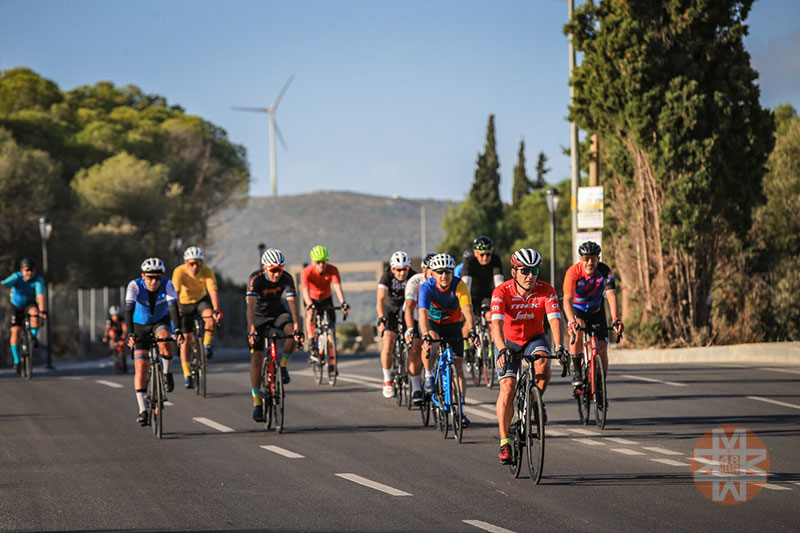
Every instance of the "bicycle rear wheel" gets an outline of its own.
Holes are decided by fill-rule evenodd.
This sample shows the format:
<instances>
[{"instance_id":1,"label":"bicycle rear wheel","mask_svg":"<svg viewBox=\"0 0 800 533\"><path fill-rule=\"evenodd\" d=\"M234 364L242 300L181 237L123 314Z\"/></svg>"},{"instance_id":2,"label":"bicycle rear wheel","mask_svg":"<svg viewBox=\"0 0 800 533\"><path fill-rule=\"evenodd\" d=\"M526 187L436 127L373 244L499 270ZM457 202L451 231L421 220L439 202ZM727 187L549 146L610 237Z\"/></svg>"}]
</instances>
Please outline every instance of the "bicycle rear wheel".
<instances>
[{"instance_id":1,"label":"bicycle rear wheel","mask_svg":"<svg viewBox=\"0 0 800 533\"><path fill-rule=\"evenodd\" d=\"M606 422L606 415L605 402L607 397L605 376L602 368L602 364L598 355L595 359L594 382L594 392L592 402L596 424L600 429L604 429Z\"/></svg>"},{"instance_id":2,"label":"bicycle rear wheel","mask_svg":"<svg viewBox=\"0 0 800 533\"><path fill-rule=\"evenodd\" d=\"M22 333L21 362L21 377L26 380L31 380L33 373L33 357L34 353L33 340L31 332L26 326Z\"/></svg>"},{"instance_id":3,"label":"bicycle rear wheel","mask_svg":"<svg viewBox=\"0 0 800 533\"><path fill-rule=\"evenodd\" d=\"M541 478L544 455L544 450L545 438L541 391L530 379L527 384L525 415L525 444L527 455L527 459L531 480L534 484L538 484Z\"/></svg>"},{"instance_id":4,"label":"bicycle rear wheel","mask_svg":"<svg viewBox=\"0 0 800 533\"><path fill-rule=\"evenodd\" d=\"M455 364L450 364L450 377L451 381L450 386L450 404L452 416L454 437L457 442L461 443L463 436L462 411L463 405L463 399L458 378L456 373Z\"/></svg>"},{"instance_id":5,"label":"bicycle rear wheel","mask_svg":"<svg viewBox=\"0 0 800 533\"><path fill-rule=\"evenodd\" d=\"M423 401L420 407L420 413L423 426L427 427L429 425L431 412L431 401L429 396L423 391Z\"/></svg>"}]
</instances>

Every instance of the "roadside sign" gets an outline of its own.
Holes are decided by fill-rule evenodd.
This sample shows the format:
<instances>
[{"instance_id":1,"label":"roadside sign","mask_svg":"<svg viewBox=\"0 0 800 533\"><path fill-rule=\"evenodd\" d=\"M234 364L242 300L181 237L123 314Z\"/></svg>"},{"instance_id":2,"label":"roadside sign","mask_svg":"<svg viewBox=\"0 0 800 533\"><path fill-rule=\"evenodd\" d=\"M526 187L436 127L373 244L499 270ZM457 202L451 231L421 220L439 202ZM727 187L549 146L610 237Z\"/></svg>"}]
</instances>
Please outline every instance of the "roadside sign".
<instances>
[{"instance_id":1,"label":"roadside sign","mask_svg":"<svg viewBox=\"0 0 800 533\"><path fill-rule=\"evenodd\" d=\"M577 217L577 227L580 229L594 229L603 227L603 186L597 186L595 187L578 187L578 194Z\"/></svg>"}]
</instances>

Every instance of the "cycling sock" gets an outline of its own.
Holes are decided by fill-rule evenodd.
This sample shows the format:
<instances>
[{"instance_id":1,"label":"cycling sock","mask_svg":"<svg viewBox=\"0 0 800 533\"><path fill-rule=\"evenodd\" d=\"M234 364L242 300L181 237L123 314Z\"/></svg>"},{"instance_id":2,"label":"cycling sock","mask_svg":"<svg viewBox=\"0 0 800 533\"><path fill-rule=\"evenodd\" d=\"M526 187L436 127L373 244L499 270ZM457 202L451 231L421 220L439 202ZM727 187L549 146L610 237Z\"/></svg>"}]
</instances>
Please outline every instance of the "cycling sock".
<instances>
[{"instance_id":1,"label":"cycling sock","mask_svg":"<svg viewBox=\"0 0 800 533\"><path fill-rule=\"evenodd\" d=\"M253 399L253 403L254 407L257 406L261 405L262 401L260 393L260 390L257 388L253 388L252 387L251 392Z\"/></svg>"},{"instance_id":2,"label":"cycling sock","mask_svg":"<svg viewBox=\"0 0 800 533\"><path fill-rule=\"evenodd\" d=\"M20 345L10 345L11 350L14 364L19 364L20 360Z\"/></svg>"},{"instance_id":3,"label":"cycling sock","mask_svg":"<svg viewBox=\"0 0 800 533\"><path fill-rule=\"evenodd\" d=\"M31 327L31 333L33 338L35 339L37 337L38 329L40 328L36 327Z\"/></svg>"},{"instance_id":4,"label":"cycling sock","mask_svg":"<svg viewBox=\"0 0 800 533\"><path fill-rule=\"evenodd\" d=\"M184 377L189 377L191 374L191 364L188 362L182 362L181 364L183 372Z\"/></svg>"},{"instance_id":5,"label":"cycling sock","mask_svg":"<svg viewBox=\"0 0 800 533\"><path fill-rule=\"evenodd\" d=\"M287 367L291 357L291 354L288 355L284 354L281 356L280 363L280 367L286 368Z\"/></svg>"},{"instance_id":6,"label":"cycling sock","mask_svg":"<svg viewBox=\"0 0 800 533\"><path fill-rule=\"evenodd\" d=\"M421 377L422 376L419 375L415 376L410 376L410 379L412 387L412 393L421 390Z\"/></svg>"},{"instance_id":7,"label":"cycling sock","mask_svg":"<svg viewBox=\"0 0 800 533\"><path fill-rule=\"evenodd\" d=\"M383 381L386 382L392 381L392 373L391 369L382 369L383 375Z\"/></svg>"},{"instance_id":8,"label":"cycling sock","mask_svg":"<svg viewBox=\"0 0 800 533\"><path fill-rule=\"evenodd\" d=\"M135 391L137 403L139 408L139 412L146 411L145 399L146 401L146 389L137 389Z\"/></svg>"},{"instance_id":9,"label":"cycling sock","mask_svg":"<svg viewBox=\"0 0 800 533\"><path fill-rule=\"evenodd\" d=\"M500 441L501 446L508 444L510 444L510 440L509 438L508 438L501 439L501 443Z\"/></svg>"},{"instance_id":10,"label":"cycling sock","mask_svg":"<svg viewBox=\"0 0 800 533\"><path fill-rule=\"evenodd\" d=\"M206 346L210 346L211 342L212 342L213 334L211 331L206 330L204 333L203 344Z\"/></svg>"},{"instance_id":11,"label":"cycling sock","mask_svg":"<svg viewBox=\"0 0 800 533\"><path fill-rule=\"evenodd\" d=\"M167 358L162 356L163 373L167 375L170 371L170 365L172 358Z\"/></svg>"},{"instance_id":12,"label":"cycling sock","mask_svg":"<svg viewBox=\"0 0 800 533\"><path fill-rule=\"evenodd\" d=\"M434 376L434 372L431 370L426 370L425 373L426 381L428 378L432 378Z\"/></svg>"}]
</instances>

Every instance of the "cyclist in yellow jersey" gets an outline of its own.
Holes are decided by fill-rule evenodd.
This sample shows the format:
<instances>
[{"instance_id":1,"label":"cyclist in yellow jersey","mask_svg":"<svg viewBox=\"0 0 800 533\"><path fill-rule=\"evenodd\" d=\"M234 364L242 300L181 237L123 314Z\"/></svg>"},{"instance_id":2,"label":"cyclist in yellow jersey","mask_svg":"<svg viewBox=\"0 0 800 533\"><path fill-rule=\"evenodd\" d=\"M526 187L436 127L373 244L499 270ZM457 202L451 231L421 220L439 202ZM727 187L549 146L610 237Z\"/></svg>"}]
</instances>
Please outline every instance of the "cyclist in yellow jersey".
<instances>
[{"instance_id":1,"label":"cyclist in yellow jersey","mask_svg":"<svg viewBox=\"0 0 800 533\"><path fill-rule=\"evenodd\" d=\"M216 323L223 317L219 307L219 300L216 279L213 271L208 267L203 265L204 253L199 247L191 246L184 252L184 264L177 266L173 272L172 281L177 293L182 319L182 329L185 333L186 342L181 345L181 359L184 378L184 386L188 389L193 388L190 360L190 347L193 340L194 322L194 317L197 313L203 318L205 331L203 341L207 358L211 359L213 355L211 344Z\"/></svg>"}]
</instances>

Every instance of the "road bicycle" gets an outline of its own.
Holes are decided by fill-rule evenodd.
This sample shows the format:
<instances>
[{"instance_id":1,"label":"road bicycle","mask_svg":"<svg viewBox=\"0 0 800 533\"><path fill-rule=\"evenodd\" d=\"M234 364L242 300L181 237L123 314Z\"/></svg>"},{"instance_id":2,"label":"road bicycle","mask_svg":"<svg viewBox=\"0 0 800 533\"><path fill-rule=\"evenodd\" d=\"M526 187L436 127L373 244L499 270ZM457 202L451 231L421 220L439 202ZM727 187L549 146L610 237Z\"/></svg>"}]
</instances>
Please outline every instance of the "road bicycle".
<instances>
[{"instance_id":1,"label":"road bicycle","mask_svg":"<svg viewBox=\"0 0 800 533\"><path fill-rule=\"evenodd\" d=\"M478 386L482 380L488 389L492 389L494 384L496 375L495 366L495 348L491 338L490 329L485 317L486 313L490 310L488 305L482 305L480 315L475 317L476 328L480 340L480 344L478 348L469 347L474 352L474 359L470 365L470 369L473 382L473 385Z\"/></svg>"},{"instance_id":2,"label":"road bicycle","mask_svg":"<svg viewBox=\"0 0 800 533\"><path fill-rule=\"evenodd\" d=\"M194 383L196 394L206 397L207 393L207 358L205 348L203 341L205 329L205 323L203 319L195 314L193 321L193 331L194 335L189 347L190 353L191 376Z\"/></svg>"},{"instance_id":3,"label":"road bicycle","mask_svg":"<svg viewBox=\"0 0 800 533\"><path fill-rule=\"evenodd\" d=\"M601 360L598 355L597 348L597 338L601 335L605 336L612 328L604 327L598 324L591 324L588 328L577 326L577 329L582 331L583 337L583 349L581 371L582 384L573 391L577 401L580 421L584 425L588 425L591 413L593 412L596 424L601 430L605 428L607 413L607 396L606 379ZM571 335L571 345L576 340L574 331Z\"/></svg>"},{"instance_id":4,"label":"road bicycle","mask_svg":"<svg viewBox=\"0 0 800 533\"><path fill-rule=\"evenodd\" d=\"M445 439L448 435L451 422L452 423L454 439L460 443L463 437L463 425L462 421L463 405L463 392L460 386L455 365L454 353L451 347L453 343L465 341L463 337L428 340L430 344L439 343L439 352L435 366L434 385L430 408L432 412L435 424ZM431 357L429 352L427 357Z\"/></svg>"},{"instance_id":5,"label":"road bicycle","mask_svg":"<svg viewBox=\"0 0 800 533\"><path fill-rule=\"evenodd\" d=\"M31 315L26 313L21 335L20 356L20 375L22 379L29 380L33 378L33 361L35 353L36 342L33 336L30 321ZM38 317L41 327L41 323L46 318L40 315Z\"/></svg>"},{"instance_id":6,"label":"road bicycle","mask_svg":"<svg viewBox=\"0 0 800 533\"><path fill-rule=\"evenodd\" d=\"M266 429L273 429L278 433L282 432L285 422L285 389L280 372L280 359L277 342L283 339L292 338L292 335L287 335L277 330L272 330L265 337L264 357L261 370L262 381L260 391L262 402L262 412Z\"/></svg>"},{"instance_id":7,"label":"road bicycle","mask_svg":"<svg viewBox=\"0 0 800 533\"><path fill-rule=\"evenodd\" d=\"M405 326L401 319L398 319L398 327L394 344L394 354L392 368L393 383L398 407L407 404L409 410L411 407L411 385L408 370L408 345L404 342Z\"/></svg>"},{"instance_id":8,"label":"road bicycle","mask_svg":"<svg viewBox=\"0 0 800 533\"><path fill-rule=\"evenodd\" d=\"M324 374L327 368L328 378L328 382L331 386L335 385L338 371L334 354L330 353L330 344L336 347L336 329L331 327L328 312L317 312L315 318L315 329L312 348L312 352L309 358L309 362L312 366L314 377L318 384L322 384ZM331 307L331 313L341 309L341 306ZM343 320L346 320L347 316L345 314Z\"/></svg>"},{"instance_id":9,"label":"road bicycle","mask_svg":"<svg viewBox=\"0 0 800 533\"><path fill-rule=\"evenodd\" d=\"M114 347L111 351L111 357L112 363L115 373L127 373L128 370L127 363L125 342L123 338L118 338L115 343Z\"/></svg>"},{"instance_id":10,"label":"road bicycle","mask_svg":"<svg viewBox=\"0 0 800 533\"><path fill-rule=\"evenodd\" d=\"M158 343L163 343L174 342L169 338L160 339L155 337L152 332L149 333L150 347L148 354L149 366L147 384L147 394L146 401L149 421L157 438L161 439L163 434L164 405L167 400L165 392L165 380L162 363L158 347Z\"/></svg>"},{"instance_id":11,"label":"road bicycle","mask_svg":"<svg viewBox=\"0 0 800 533\"><path fill-rule=\"evenodd\" d=\"M541 352L536 352L531 355L507 351L504 368L508 366L511 357L519 357L523 360L517 375L513 404L514 413L509 430L512 452L512 460L509 466L512 476L518 478L522 469L522 456L526 456L531 481L537 485L541 479L545 448L545 424L544 419L542 393L535 381L534 362L539 359L557 359L557 356Z\"/></svg>"}]
</instances>

